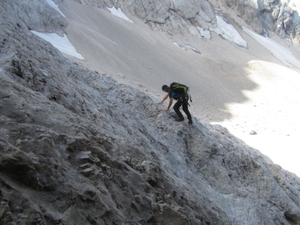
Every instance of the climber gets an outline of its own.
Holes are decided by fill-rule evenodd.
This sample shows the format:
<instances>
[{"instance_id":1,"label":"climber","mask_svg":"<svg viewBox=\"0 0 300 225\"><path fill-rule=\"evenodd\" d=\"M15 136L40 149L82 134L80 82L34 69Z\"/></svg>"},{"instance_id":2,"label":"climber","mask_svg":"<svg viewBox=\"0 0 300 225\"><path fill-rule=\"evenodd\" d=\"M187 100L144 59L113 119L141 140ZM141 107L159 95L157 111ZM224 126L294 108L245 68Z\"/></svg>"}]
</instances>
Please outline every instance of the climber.
<instances>
[{"instance_id":1,"label":"climber","mask_svg":"<svg viewBox=\"0 0 300 225\"><path fill-rule=\"evenodd\" d=\"M162 86L162 90L167 93L163 99L159 104L163 104L164 101L168 98L169 98L169 102L168 106L165 110L166 112L170 109L171 105L172 107L173 99L177 100L173 107L174 110L178 116L175 120L179 122L185 121L184 120L184 118L180 110L181 105L183 110L187 116L189 125L190 124L192 124L192 118L188 108L189 103L188 105L189 96L187 92L188 92L188 87L184 85L177 83L173 82L172 84L171 82L170 88L167 84Z\"/></svg>"}]
</instances>

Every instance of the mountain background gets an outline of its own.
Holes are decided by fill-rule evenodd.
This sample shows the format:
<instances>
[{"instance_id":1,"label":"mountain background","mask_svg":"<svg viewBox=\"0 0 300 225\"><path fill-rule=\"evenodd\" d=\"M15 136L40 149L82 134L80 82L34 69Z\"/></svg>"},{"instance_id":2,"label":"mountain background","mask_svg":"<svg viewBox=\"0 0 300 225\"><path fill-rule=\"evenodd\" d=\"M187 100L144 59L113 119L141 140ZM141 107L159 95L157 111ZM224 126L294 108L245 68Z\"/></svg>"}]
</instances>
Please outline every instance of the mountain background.
<instances>
[{"instance_id":1,"label":"mountain background","mask_svg":"<svg viewBox=\"0 0 300 225\"><path fill-rule=\"evenodd\" d=\"M49 5L49 1L13 1L3 0L0 4L1 19L0 60L1 85L0 92L0 155L0 224L7 224L300 224L300 181L298 176L282 168L262 153L264 149L255 149L246 145L245 141L257 143L260 139L268 150L284 152L292 156L298 148L299 102L299 69L297 65L281 59L244 32L244 27L270 38L288 49L295 57L299 59L299 21L296 1L215 1L74 1L70 0L56 1L62 14ZM164 107L156 104L162 97L161 86L175 81L189 84L193 98L191 109L194 119L193 127L185 123L174 123L171 113L163 113ZM38 37L32 31L55 33L61 36L66 35L84 59L61 53L48 42ZM219 17L233 25L246 42L246 46L228 40L225 32L216 34ZM109 12L110 7L120 8L130 18L131 22L116 17Z\"/></svg>"}]
</instances>

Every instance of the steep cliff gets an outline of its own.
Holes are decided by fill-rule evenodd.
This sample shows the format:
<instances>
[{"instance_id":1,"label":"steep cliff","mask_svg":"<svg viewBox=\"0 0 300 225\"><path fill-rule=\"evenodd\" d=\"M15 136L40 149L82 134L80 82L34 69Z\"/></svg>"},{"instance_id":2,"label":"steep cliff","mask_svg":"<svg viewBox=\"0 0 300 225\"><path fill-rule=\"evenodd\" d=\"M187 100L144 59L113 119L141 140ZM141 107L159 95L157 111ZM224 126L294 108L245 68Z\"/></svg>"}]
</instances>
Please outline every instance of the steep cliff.
<instances>
[{"instance_id":1,"label":"steep cliff","mask_svg":"<svg viewBox=\"0 0 300 225\"><path fill-rule=\"evenodd\" d=\"M258 33L268 36L268 32L274 32L282 38L290 38L299 44L300 23L299 10L299 3L295 0L290 1L286 0L281 0L277 1L271 0L237 0L195 0L168 0L152 1L146 0L140 1L132 0L128 1L92 0L78 0L77 2L103 8L115 6L119 7L140 18L150 25L154 29L162 30L171 34L183 34L188 33L197 36L202 36L201 29L207 30L216 27L216 14L222 15L228 19L235 22L241 26L249 26Z\"/></svg>"},{"instance_id":2,"label":"steep cliff","mask_svg":"<svg viewBox=\"0 0 300 225\"><path fill-rule=\"evenodd\" d=\"M0 4L1 25L0 34L0 180L0 224L184 224L300 224L300 181L298 177L283 170L258 152L246 146L240 141L232 136L222 127L213 127L196 119L194 126L189 126L185 123L175 125L170 115L162 113L160 106L149 95L129 86L119 84L108 75L98 73L81 67L65 57L51 45L31 33L29 29L39 27L51 32L62 30L66 23L64 18L41 1L30 1L30 5L19 1L2 0ZM34 16L29 12L37 12Z\"/></svg>"},{"instance_id":3,"label":"steep cliff","mask_svg":"<svg viewBox=\"0 0 300 225\"><path fill-rule=\"evenodd\" d=\"M242 21L247 23L250 27L260 34L268 35L269 30L270 31L274 32L282 38L289 38L293 39L297 43L299 43L300 18L299 17L299 3L294 0L290 1L282 0L278 1L270 0L261 0L253 1L245 0L237 1L227 0L225 1L218 1L222 12L231 12L235 21L241 24ZM227 16L231 17L230 15Z\"/></svg>"}]
</instances>

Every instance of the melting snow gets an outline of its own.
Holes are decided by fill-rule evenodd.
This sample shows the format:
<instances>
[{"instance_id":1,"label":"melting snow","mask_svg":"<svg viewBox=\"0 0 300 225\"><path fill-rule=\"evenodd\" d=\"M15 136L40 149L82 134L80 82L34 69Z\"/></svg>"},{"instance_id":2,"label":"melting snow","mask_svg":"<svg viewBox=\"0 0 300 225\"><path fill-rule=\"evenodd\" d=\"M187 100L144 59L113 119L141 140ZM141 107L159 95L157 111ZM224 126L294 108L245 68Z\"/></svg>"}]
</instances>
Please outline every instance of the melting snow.
<instances>
[{"instance_id":1,"label":"melting snow","mask_svg":"<svg viewBox=\"0 0 300 225\"><path fill-rule=\"evenodd\" d=\"M243 30L250 36L261 44L266 48L278 59L288 66L294 66L300 69L300 61L296 59L288 49L269 38L261 36L250 30L244 27L243 26Z\"/></svg>"},{"instance_id":2,"label":"melting snow","mask_svg":"<svg viewBox=\"0 0 300 225\"><path fill-rule=\"evenodd\" d=\"M55 47L62 52L72 56L76 57L80 59L84 59L82 55L78 53L74 47L70 42L67 36L67 35L64 34L63 38L55 33L42 33L35 31L30 31L34 34L49 42Z\"/></svg>"},{"instance_id":3,"label":"melting snow","mask_svg":"<svg viewBox=\"0 0 300 225\"><path fill-rule=\"evenodd\" d=\"M222 17L216 15L218 26L217 28L210 29L219 35L223 37L227 40L240 46L243 47L247 48L247 42L242 38L238 32L232 25L225 22Z\"/></svg>"},{"instance_id":4,"label":"melting snow","mask_svg":"<svg viewBox=\"0 0 300 225\"><path fill-rule=\"evenodd\" d=\"M119 7L119 9L117 9L113 6L112 8L107 8L112 14L129 22L133 23L122 11Z\"/></svg>"}]
</instances>

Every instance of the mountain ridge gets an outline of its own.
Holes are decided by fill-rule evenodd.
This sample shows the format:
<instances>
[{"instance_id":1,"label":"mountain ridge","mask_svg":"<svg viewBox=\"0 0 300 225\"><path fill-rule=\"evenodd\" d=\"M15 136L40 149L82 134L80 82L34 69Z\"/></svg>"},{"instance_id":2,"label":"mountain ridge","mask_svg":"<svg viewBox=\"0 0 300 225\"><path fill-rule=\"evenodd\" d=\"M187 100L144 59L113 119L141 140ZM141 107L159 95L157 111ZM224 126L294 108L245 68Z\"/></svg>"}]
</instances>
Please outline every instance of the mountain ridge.
<instances>
[{"instance_id":1,"label":"mountain ridge","mask_svg":"<svg viewBox=\"0 0 300 225\"><path fill-rule=\"evenodd\" d=\"M300 24L299 13L300 7L296 1L289 1L283 0L279 1L267 0L269 1L260 0L254 1L242 0L238 1L228 0L224 1L218 0L212 0L184 1L180 0L174 1L167 0L161 1L122 1L114 2L107 0L100 0L96 1L86 0L80 0L79 3L101 8L105 8L115 6L121 8L130 14L138 17L148 24L154 29L162 30L171 34L183 34L187 33L201 37L201 32L198 28L208 30L217 26L216 15L219 13L224 17L235 22L240 26L248 26L259 34L268 35L269 31L274 32L282 38L290 38L299 44L299 32Z\"/></svg>"}]
</instances>

